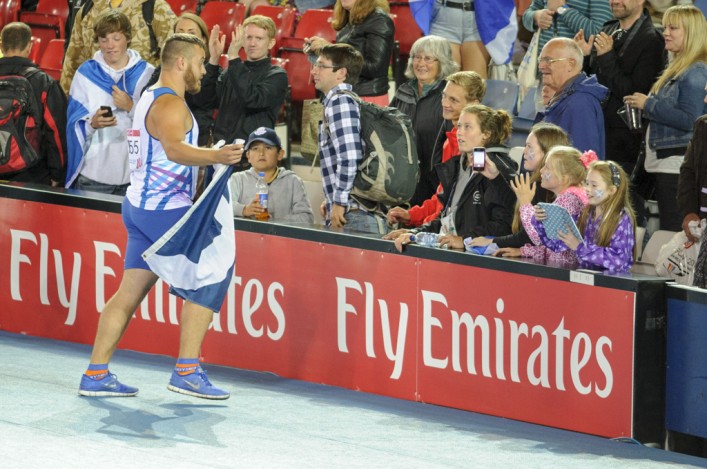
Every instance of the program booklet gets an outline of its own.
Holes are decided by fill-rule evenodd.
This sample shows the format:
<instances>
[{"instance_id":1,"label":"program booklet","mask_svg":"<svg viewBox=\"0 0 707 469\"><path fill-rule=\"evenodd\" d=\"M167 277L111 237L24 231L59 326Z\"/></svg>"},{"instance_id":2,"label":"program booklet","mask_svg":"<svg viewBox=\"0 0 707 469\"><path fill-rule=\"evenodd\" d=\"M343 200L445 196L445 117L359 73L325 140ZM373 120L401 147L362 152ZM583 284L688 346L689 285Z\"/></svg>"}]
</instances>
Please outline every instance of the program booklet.
<instances>
[{"instance_id":1,"label":"program booklet","mask_svg":"<svg viewBox=\"0 0 707 469\"><path fill-rule=\"evenodd\" d=\"M544 209L547 215L547 219L541 221L549 239L559 239L558 231L567 231L567 226L574 236L582 242L584 241L575 222L566 209L559 205L540 202L539 206Z\"/></svg>"}]
</instances>

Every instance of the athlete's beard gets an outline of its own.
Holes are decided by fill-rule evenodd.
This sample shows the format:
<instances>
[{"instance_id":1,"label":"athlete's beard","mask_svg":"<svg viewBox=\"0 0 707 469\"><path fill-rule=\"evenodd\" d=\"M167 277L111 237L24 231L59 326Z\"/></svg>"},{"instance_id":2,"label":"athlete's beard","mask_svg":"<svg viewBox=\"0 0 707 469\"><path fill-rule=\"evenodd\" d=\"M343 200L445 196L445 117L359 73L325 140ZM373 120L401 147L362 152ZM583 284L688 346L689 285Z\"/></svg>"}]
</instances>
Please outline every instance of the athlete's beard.
<instances>
[{"instance_id":1,"label":"athlete's beard","mask_svg":"<svg viewBox=\"0 0 707 469\"><path fill-rule=\"evenodd\" d=\"M200 92L201 86L201 81L197 78L195 73L194 73L192 65L189 65L185 73L184 80L185 78L186 91L191 94L196 94Z\"/></svg>"}]
</instances>

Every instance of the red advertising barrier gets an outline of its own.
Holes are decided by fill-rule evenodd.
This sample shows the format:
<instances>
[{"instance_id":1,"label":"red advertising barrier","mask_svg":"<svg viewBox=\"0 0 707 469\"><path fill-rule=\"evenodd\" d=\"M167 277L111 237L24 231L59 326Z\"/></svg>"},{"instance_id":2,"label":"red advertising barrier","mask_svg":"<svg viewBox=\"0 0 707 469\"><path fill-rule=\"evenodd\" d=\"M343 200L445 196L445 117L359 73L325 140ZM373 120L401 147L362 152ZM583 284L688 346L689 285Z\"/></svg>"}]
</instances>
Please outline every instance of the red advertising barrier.
<instances>
[{"instance_id":1,"label":"red advertising barrier","mask_svg":"<svg viewBox=\"0 0 707 469\"><path fill-rule=\"evenodd\" d=\"M634 293L401 255L265 234L237 231L236 270L229 294L206 339L202 352L205 361L248 369L270 371L282 376L448 406L610 437L631 436L633 416ZM85 343L93 342L99 311L117 287L121 273L125 234L119 214L11 199L0 199L0 256L6 264L0 271L0 330ZM179 301L166 294L167 287L159 282L136 313L120 347L146 352L173 355L177 352Z\"/></svg>"}]
</instances>

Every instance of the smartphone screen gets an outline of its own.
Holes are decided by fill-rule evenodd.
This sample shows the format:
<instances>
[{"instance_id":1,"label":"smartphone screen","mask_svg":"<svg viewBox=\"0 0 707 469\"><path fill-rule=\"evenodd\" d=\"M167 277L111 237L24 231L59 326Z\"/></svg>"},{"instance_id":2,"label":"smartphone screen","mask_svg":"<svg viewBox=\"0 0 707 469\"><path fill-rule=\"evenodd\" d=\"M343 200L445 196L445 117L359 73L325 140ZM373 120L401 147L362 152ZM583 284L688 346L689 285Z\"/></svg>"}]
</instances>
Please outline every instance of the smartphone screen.
<instances>
[{"instance_id":1,"label":"smartphone screen","mask_svg":"<svg viewBox=\"0 0 707 469\"><path fill-rule=\"evenodd\" d=\"M473 151L472 169L476 171L483 171L485 168L485 164L486 152L485 148L481 147L475 147Z\"/></svg>"},{"instance_id":2,"label":"smartphone screen","mask_svg":"<svg viewBox=\"0 0 707 469\"><path fill-rule=\"evenodd\" d=\"M100 109L104 111L109 111L106 113L104 113L103 117L112 117L113 115L112 110L110 106L101 106Z\"/></svg>"}]
</instances>

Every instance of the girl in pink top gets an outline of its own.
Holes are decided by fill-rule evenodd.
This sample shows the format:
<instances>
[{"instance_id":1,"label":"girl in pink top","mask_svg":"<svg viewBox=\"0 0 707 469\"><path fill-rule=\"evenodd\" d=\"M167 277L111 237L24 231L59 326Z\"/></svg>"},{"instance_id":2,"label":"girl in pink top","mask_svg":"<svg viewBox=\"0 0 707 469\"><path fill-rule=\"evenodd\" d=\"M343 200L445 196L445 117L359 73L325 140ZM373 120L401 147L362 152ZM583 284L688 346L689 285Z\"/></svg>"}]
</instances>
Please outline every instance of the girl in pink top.
<instances>
[{"instance_id":1,"label":"girl in pink top","mask_svg":"<svg viewBox=\"0 0 707 469\"><path fill-rule=\"evenodd\" d=\"M565 146L556 146L549 151L544 164L540 171L541 177L541 186L556 195L554 203L566 209L573 218L577 219L587 202L587 195L582 186L586 176L586 167L597 158L594 152L590 151L583 154L573 147ZM505 257L531 257L534 261L574 268L578 262L574 251L554 252L543 245L541 239L532 223L535 215L535 209L529 202L520 207L520 218L524 228L532 242L525 245L520 248L502 248L495 254Z\"/></svg>"}]
</instances>

